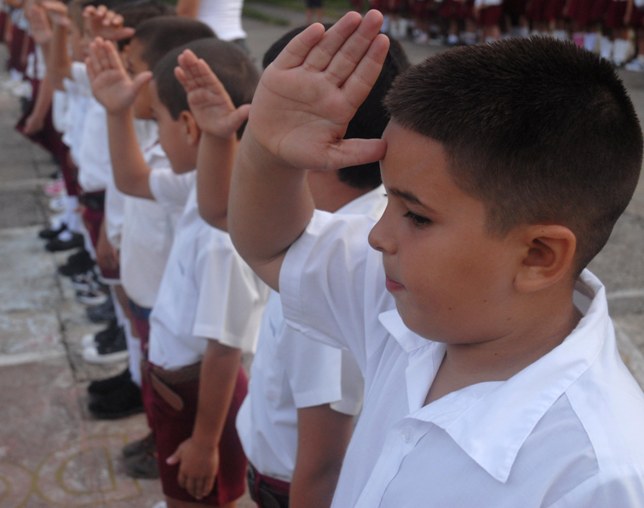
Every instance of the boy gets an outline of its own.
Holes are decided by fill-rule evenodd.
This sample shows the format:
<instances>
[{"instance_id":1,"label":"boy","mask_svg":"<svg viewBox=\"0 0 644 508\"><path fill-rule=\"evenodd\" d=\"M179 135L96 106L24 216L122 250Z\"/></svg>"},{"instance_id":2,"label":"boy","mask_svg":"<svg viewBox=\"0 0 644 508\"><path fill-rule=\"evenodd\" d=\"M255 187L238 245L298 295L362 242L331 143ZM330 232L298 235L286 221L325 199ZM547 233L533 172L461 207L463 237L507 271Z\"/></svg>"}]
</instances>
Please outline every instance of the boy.
<instances>
[{"instance_id":1,"label":"boy","mask_svg":"<svg viewBox=\"0 0 644 508\"><path fill-rule=\"evenodd\" d=\"M245 458L234 429L234 418L246 390L246 378L240 364L242 350L252 350L266 291L234 250L227 234L209 227L198 215L194 177L187 182L189 197L176 228L176 233L151 317L148 375L153 389L153 421L159 468L164 492L170 507L194 503L206 506L232 506L244 490ZM186 94L174 76L177 57L183 49L191 49L219 75L236 106L250 102L258 75L252 63L234 44L212 39L201 39L174 50L163 57L154 68L154 80L149 87L151 108L159 128L159 139L175 173L194 175L201 132L188 108ZM129 178L117 178L117 185L130 194L169 203L181 192L176 181L150 170L142 161L132 133L131 104L137 92L150 78L150 73L141 73L130 82L111 44L98 40L93 43L90 73L94 90L108 110L110 142L119 145ZM237 143L234 128L219 133L222 162L228 160Z\"/></svg>"},{"instance_id":2,"label":"boy","mask_svg":"<svg viewBox=\"0 0 644 508\"><path fill-rule=\"evenodd\" d=\"M387 105L392 118L381 140L341 140L345 125L377 76L388 42L378 34L382 16L372 11L363 18L351 12L326 32L315 24L292 41L261 78L233 173L228 227L239 251L272 287L279 288L288 324L311 336L351 349L366 379L363 412L349 446L334 498L334 506L549 507L638 507L644 505L644 400L640 389L619 358L602 285L585 267L603 245L635 190L642 160L642 134L633 107L610 65L568 43L548 39L514 40L448 51L406 71L388 94ZM371 222L359 217L314 215L302 169L341 167L379 158L389 205L368 238L374 252L363 243Z\"/></svg>"},{"instance_id":3,"label":"boy","mask_svg":"<svg viewBox=\"0 0 644 508\"><path fill-rule=\"evenodd\" d=\"M287 506L329 507L346 448L362 398L362 378L348 353L315 341L300 338L285 328L278 294L273 292L263 315L257 350L252 362L249 390L237 418L237 429L250 466L249 483L250 494L260 508ZM377 162L331 172L310 171L307 176L317 209L344 214L364 214L378 219L384 208L385 198ZM393 40L382 71L374 87L349 124L346 137L379 138L389 119L381 102L397 74L409 65L401 44ZM216 107L227 102L218 96L225 93L205 64L190 54L180 56L178 75L187 91L192 112L204 132L209 130L208 123L224 115ZM211 204L217 188L227 184L227 175L217 175L216 160L205 160L200 153L198 168L202 217L213 225L224 227L225 208L218 213ZM272 45L264 55L263 66L268 67L290 40L306 27L291 30Z\"/></svg>"},{"instance_id":4,"label":"boy","mask_svg":"<svg viewBox=\"0 0 644 508\"><path fill-rule=\"evenodd\" d=\"M169 209L152 200L126 196L120 254L122 283L126 293L135 328L141 341L140 352L147 355L149 330L149 316L157 296L159 287L174 235L174 227L184 206L176 206ZM132 77L150 70L168 51L189 41L207 37L215 37L212 31L205 23L176 16L157 16L137 24L135 33L123 51L125 66ZM145 86L132 105L134 117L140 122L146 120L154 125L154 136L141 148L146 164L153 170L168 171L170 163L159 145L156 124L151 118L149 95ZM125 458L125 471L132 477L153 477L157 468L152 435L129 444L123 450ZM142 394L150 429L154 426L151 421L151 397L150 388L143 378ZM125 169L121 167L121 148L112 144L110 148L113 169L117 175ZM131 350L130 355L140 360L141 355ZM133 368L139 369L140 361ZM185 205L186 196L181 205ZM103 17L108 18L109 12Z\"/></svg>"}]
</instances>

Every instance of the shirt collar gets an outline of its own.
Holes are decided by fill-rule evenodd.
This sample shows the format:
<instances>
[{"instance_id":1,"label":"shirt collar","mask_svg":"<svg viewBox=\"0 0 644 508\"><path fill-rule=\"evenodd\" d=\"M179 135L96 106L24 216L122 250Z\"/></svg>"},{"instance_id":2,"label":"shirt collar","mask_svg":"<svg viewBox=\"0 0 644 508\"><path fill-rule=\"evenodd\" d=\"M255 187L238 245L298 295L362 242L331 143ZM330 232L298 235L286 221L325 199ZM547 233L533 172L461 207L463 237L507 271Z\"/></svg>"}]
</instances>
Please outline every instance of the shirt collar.
<instances>
[{"instance_id":1,"label":"shirt collar","mask_svg":"<svg viewBox=\"0 0 644 508\"><path fill-rule=\"evenodd\" d=\"M506 381L474 385L448 395L425 407L421 407L444 352L444 346L420 337L406 328L397 312L387 312L380 316L380 321L408 355L409 363L406 375L410 417L433 423L444 430L465 452L499 482L506 482L521 447L542 417L566 391L591 365L599 355L605 340L614 340L614 333L608 313L604 287L598 279L588 271L583 272L575 288L575 303L584 316L568 337L556 348Z\"/></svg>"}]
</instances>

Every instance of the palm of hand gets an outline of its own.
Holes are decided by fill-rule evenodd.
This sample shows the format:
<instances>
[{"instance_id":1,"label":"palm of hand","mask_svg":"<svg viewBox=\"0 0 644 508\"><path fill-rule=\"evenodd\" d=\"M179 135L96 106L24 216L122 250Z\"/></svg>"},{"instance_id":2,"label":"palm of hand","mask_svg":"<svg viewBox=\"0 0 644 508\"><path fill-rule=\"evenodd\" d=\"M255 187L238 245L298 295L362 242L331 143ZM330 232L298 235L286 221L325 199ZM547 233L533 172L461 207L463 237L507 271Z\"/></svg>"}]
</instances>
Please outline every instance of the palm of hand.
<instances>
[{"instance_id":1,"label":"palm of hand","mask_svg":"<svg viewBox=\"0 0 644 508\"><path fill-rule=\"evenodd\" d=\"M199 88L189 92L187 97L190 108L200 128L208 133L218 137L227 137L233 134L238 127L234 124L234 119L233 114L235 109L228 97L223 97L215 92L206 88Z\"/></svg>"},{"instance_id":2,"label":"palm of hand","mask_svg":"<svg viewBox=\"0 0 644 508\"><path fill-rule=\"evenodd\" d=\"M113 113L123 111L132 105L136 96L136 91L132 80L120 69L108 69L102 71L91 80L92 90L96 99L103 105L108 112Z\"/></svg>"},{"instance_id":3,"label":"palm of hand","mask_svg":"<svg viewBox=\"0 0 644 508\"><path fill-rule=\"evenodd\" d=\"M346 131L346 126L360 104L354 104L341 88L333 83L322 73L312 73L304 68L285 69L268 68L265 72L254 96L265 106L258 111L251 109L249 126L257 140L284 161L295 167L306 167L310 169L336 169L342 166L342 139Z\"/></svg>"}]
</instances>

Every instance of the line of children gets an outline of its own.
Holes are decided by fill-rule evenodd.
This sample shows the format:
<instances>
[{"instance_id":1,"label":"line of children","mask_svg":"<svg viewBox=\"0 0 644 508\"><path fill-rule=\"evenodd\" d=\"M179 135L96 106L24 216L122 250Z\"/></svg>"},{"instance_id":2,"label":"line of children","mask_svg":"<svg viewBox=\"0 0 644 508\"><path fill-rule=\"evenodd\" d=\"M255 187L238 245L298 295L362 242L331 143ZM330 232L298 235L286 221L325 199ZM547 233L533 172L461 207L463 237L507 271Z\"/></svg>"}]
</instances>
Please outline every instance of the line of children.
<instances>
[{"instance_id":1,"label":"line of children","mask_svg":"<svg viewBox=\"0 0 644 508\"><path fill-rule=\"evenodd\" d=\"M449 46L498 40L503 36L525 36L537 34L548 35L560 39L572 39L577 44L599 54L619 67L632 60L636 53L641 55L640 47L633 47L633 39L639 40L641 17L638 13L639 1L631 0L412 0L408 2L374 0L371 4L373 8L381 10L385 16L383 31L396 38L411 38L418 43L444 43ZM639 72L644 57L626 68Z\"/></svg>"},{"instance_id":2,"label":"line of children","mask_svg":"<svg viewBox=\"0 0 644 508\"><path fill-rule=\"evenodd\" d=\"M180 50L172 50L155 65L149 91L151 109L159 127L159 142L169 158L174 172L185 177L180 180L149 169L136 142L132 122L132 104L151 76L149 72L140 73L130 81L112 45L97 38L92 44L90 71L93 91L107 110L110 145L121 159L114 167L117 185L128 194L157 201L165 206L183 206L166 266L150 318L149 351L144 373L152 388L151 418L162 485L169 507L197 501L205 505L230 505L244 493L246 461L234 428L235 415L246 393L246 376L241 366L241 353L254 350L259 321L267 293L265 288L235 252L226 233L210 227L199 217L194 172L202 134L188 107L186 94L174 75ZM236 106L250 102L258 74L249 58L236 45L210 38L184 45L207 61L225 83ZM217 164L232 165L238 124L217 133Z\"/></svg>"},{"instance_id":3,"label":"line of children","mask_svg":"<svg viewBox=\"0 0 644 508\"><path fill-rule=\"evenodd\" d=\"M610 64L572 45L549 38L517 39L447 51L411 68L393 86L386 101L391 120L381 140L342 140L345 127L378 75L389 44L380 31L383 16L372 10L364 18L350 12L326 32L319 24L310 27L292 41L261 77L233 173L228 223L235 246L262 278L280 293L287 324L309 336L350 350L365 376L364 406L345 458L333 502L336 507L498 506L635 507L644 504L644 394L620 359L602 285L585 267L608 239L613 226L633 195L642 165L642 132L633 106ZM380 159L388 206L375 228L370 218L315 212L304 170L328 170Z\"/></svg>"},{"instance_id":4,"label":"line of children","mask_svg":"<svg viewBox=\"0 0 644 508\"><path fill-rule=\"evenodd\" d=\"M406 62L399 47L380 34L382 15L350 13L326 31L320 24L286 35L267 55L268 66L256 92L257 70L242 50L203 31L199 22L158 16L123 33L124 19L102 7L86 9L86 21L129 38L119 44L95 37L84 68L52 64L53 76L68 74L101 105L113 187L126 194L120 239L120 265L129 313L142 341L145 408L152 434L126 447L132 469L155 455L168 506L233 506L245 490L246 454L250 460L249 486L258 506L328 506L333 495L333 506L561 506L636 507L644 503L644 446L638 432L644 420L644 396L618 357L602 285L585 267L603 245L636 186L642 159L642 134L630 101L610 65L573 46L550 39L514 40L446 52L404 72L386 96L387 113L374 105ZM248 398L241 354L253 351L268 290L258 275L277 291L266 311ZM368 173L379 158L389 203L377 225L382 191ZM150 117L158 125L145 136L137 135L136 121ZM352 417L364 395L364 406L354 433ZM251 119L240 144L237 139L249 114ZM353 362L366 386L349 370ZM391 115L382 140L376 139Z\"/></svg>"}]
</instances>

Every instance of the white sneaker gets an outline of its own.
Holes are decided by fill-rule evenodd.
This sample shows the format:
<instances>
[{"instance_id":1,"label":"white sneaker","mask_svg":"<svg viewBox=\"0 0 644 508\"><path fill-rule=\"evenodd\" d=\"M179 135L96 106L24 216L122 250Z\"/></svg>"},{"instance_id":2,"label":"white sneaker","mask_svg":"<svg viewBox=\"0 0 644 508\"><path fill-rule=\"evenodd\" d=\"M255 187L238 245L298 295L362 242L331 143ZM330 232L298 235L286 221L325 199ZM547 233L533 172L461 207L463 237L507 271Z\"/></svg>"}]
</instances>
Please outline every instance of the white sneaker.
<instances>
[{"instance_id":1,"label":"white sneaker","mask_svg":"<svg viewBox=\"0 0 644 508\"><path fill-rule=\"evenodd\" d=\"M636 72L644 72L644 59L635 58L629 62L624 66L624 69L629 71Z\"/></svg>"},{"instance_id":2,"label":"white sneaker","mask_svg":"<svg viewBox=\"0 0 644 508\"><path fill-rule=\"evenodd\" d=\"M85 347L82 354L84 360L89 363L98 364L109 364L127 360L129 355L127 348L125 333L123 329L119 328L118 332L114 336L112 340Z\"/></svg>"}]
</instances>

